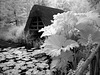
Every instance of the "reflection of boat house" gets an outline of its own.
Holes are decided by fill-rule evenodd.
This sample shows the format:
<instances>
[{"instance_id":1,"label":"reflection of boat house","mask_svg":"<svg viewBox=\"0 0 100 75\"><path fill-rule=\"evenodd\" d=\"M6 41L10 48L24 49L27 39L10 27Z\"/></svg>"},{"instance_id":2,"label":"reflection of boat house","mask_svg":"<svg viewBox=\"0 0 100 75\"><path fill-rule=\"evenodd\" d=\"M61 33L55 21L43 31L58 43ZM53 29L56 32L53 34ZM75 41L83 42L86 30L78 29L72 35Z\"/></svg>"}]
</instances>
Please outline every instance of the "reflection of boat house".
<instances>
[{"instance_id":1,"label":"reflection of boat house","mask_svg":"<svg viewBox=\"0 0 100 75\"><path fill-rule=\"evenodd\" d=\"M63 10L52 8L44 6L36 5L34 5L30 12L26 25L25 30L26 34L28 32L34 34L35 35L37 35L35 34L39 35L39 33L37 34L38 30L44 27L45 26L50 25L51 24L51 20L53 20L53 15L55 14L65 12Z\"/></svg>"}]
</instances>

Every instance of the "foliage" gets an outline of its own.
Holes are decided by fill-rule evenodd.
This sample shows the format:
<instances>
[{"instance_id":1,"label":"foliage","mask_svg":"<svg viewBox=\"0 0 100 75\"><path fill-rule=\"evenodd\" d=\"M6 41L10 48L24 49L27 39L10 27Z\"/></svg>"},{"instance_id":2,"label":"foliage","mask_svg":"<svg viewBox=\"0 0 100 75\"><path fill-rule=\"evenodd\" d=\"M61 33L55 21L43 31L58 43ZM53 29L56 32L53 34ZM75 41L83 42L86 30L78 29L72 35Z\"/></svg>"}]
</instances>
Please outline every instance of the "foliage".
<instances>
[{"instance_id":1,"label":"foliage","mask_svg":"<svg viewBox=\"0 0 100 75\"><path fill-rule=\"evenodd\" d=\"M10 40L14 42L18 42L19 39L23 39L23 36L25 36L23 33L25 25L26 25L26 22L29 15L30 11L34 4L45 5L46 7L47 1L45 0L0 0L0 39L6 40L6 41Z\"/></svg>"},{"instance_id":2,"label":"foliage","mask_svg":"<svg viewBox=\"0 0 100 75\"><path fill-rule=\"evenodd\" d=\"M69 33L73 30L74 26L77 21L77 17L76 19L75 16L74 17L73 12L69 11L67 12L65 12L61 14L59 13L56 15L54 15L54 21L51 22L53 23L49 26L47 26L41 29L39 32L44 31L44 32L41 37L50 35L59 34L60 36L60 34L65 36L69 34L69 36L66 37L70 37L70 35Z\"/></svg>"},{"instance_id":3,"label":"foliage","mask_svg":"<svg viewBox=\"0 0 100 75\"><path fill-rule=\"evenodd\" d=\"M10 48L5 48L2 50L1 48L0 53L0 75L4 74L5 75L24 75L22 74L29 75L33 75L31 74L38 75L50 75L49 64L47 64L48 60L46 56L44 57L42 57L38 59L35 58L37 54L41 54L42 53L41 50L35 50L35 51L32 49L28 50L24 48L26 47L11 48L9 47Z\"/></svg>"},{"instance_id":4,"label":"foliage","mask_svg":"<svg viewBox=\"0 0 100 75\"><path fill-rule=\"evenodd\" d=\"M76 12L85 12L91 10L91 8L89 7L91 7L90 3L86 0L77 0L79 1L75 0L53 0L55 1L50 0L46 1L48 0L16 0L18 1L14 0L1 0L0 3L0 11L1 9L0 14L0 39L7 40L11 40L15 42L19 41L17 40L19 39L23 39L24 34L23 34L23 30L25 26L29 13L31 9L34 4L42 5L50 7L62 9L66 11L70 10ZM19 33L22 33L22 34L19 35ZM54 31L56 30L51 30ZM14 36L13 34L14 31ZM7 37L6 35L7 33Z\"/></svg>"},{"instance_id":5,"label":"foliage","mask_svg":"<svg viewBox=\"0 0 100 75\"><path fill-rule=\"evenodd\" d=\"M17 38L24 38L24 35L21 35L24 33L22 33L25 26L26 21L30 10L34 4L36 4L53 7L62 9L67 12L62 13L60 14L54 15L54 19L52 22L52 24L41 29L40 32L44 31L41 37L47 37L42 46L41 45L41 50L36 51L32 52L27 52L26 49L22 48L9 48L2 50L4 51L3 53L1 49L0 56L1 54L0 66L2 73L9 74L26 74L30 75L33 74L40 75L44 74L48 75L52 75L51 73L54 71L60 70L62 75L64 74L73 75L75 71L76 72L78 68L80 68L83 62L84 61L81 62L80 54L84 55L86 55L82 57L84 60L85 61L89 55L91 53L92 53L93 46L96 44L100 45L100 16L98 12L100 11L98 7L99 7L98 3L96 6L96 11L95 8L91 6L95 4L91 4L86 0L53 0L55 1L47 0L49 1L43 0L11 0L5 1L7 0L1 0L0 4L1 8L0 9L2 10L0 14L0 34L0 38L7 40L9 39L15 41L19 39ZM50 66L43 60L42 62L32 57L37 54L42 54L40 53L45 53L50 56L51 56L52 60ZM71 65L72 67L70 68L67 66ZM47 70L44 71L45 67ZM93 50L94 54L96 53ZM78 50L74 49L77 48ZM48 69L49 67L51 68L49 69ZM28 69L28 70L26 69L27 67ZM84 48L81 47L83 46ZM31 51L33 50L28 50ZM16 69L16 73L15 71Z\"/></svg>"},{"instance_id":6,"label":"foliage","mask_svg":"<svg viewBox=\"0 0 100 75\"><path fill-rule=\"evenodd\" d=\"M81 32L79 34L82 36L79 38L82 38L78 40L80 41L78 42L86 44L90 41L92 43L99 43L100 45L100 37L99 39L100 35L100 24L99 19L100 21L99 14L98 13L91 11L87 13L80 16L85 16L81 18L82 17L78 17L78 22L76 26L75 27Z\"/></svg>"},{"instance_id":7,"label":"foliage","mask_svg":"<svg viewBox=\"0 0 100 75\"><path fill-rule=\"evenodd\" d=\"M58 69L62 70L62 67L64 72L65 69L66 68L63 68L68 65L68 61L73 62L74 62L74 58L73 56L75 56L71 50L72 49L75 47L79 47L81 45L85 46L85 48L89 48L88 53L90 52L90 47L91 47L95 44L100 44L100 25L99 20L100 20L99 16L100 16L98 12L95 9L94 11L90 11L85 13L78 13L71 11L65 12L60 14L54 15L54 20L50 26L47 26L41 29L39 32L42 32L43 30L43 33L41 37L45 37L46 35L47 39L44 42L44 43L41 47L45 53L51 56L53 60L51 64L52 64L51 67L54 67ZM77 40L73 39L72 36L75 36L79 39ZM69 59L70 56L70 58L72 57L72 60ZM62 53L65 52L64 54ZM72 53L69 53L70 52ZM67 58L64 58L65 57ZM64 62L63 61L64 59ZM64 63L64 66L63 65Z\"/></svg>"},{"instance_id":8,"label":"foliage","mask_svg":"<svg viewBox=\"0 0 100 75\"><path fill-rule=\"evenodd\" d=\"M60 35L54 35L50 37L46 40L45 39L45 43L40 47L43 47L45 49L43 51L49 55L53 56L52 57L58 56L62 53L60 52L65 52L70 50L70 48L73 49L73 47L78 47L79 46L78 43L73 40L66 40L66 38Z\"/></svg>"},{"instance_id":9,"label":"foliage","mask_svg":"<svg viewBox=\"0 0 100 75\"><path fill-rule=\"evenodd\" d=\"M16 0L18 1L14 0L16 1L11 0L5 1L7 0L4 0L0 2L0 11L1 9L0 18L0 39L7 40L5 41L10 40L14 42L17 42L19 38L20 39L21 39L23 35L23 30L25 26L25 23L27 19L28 14L24 8L25 8L25 2L24 4L22 0Z\"/></svg>"},{"instance_id":10,"label":"foliage","mask_svg":"<svg viewBox=\"0 0 100 75\"><path fill-rule=\"evenodd\" d=\"M87 12L91 10L91 3L87 0L53 0L55 1L49 0L49 4L50 2L49 6L52 7L58 8L61 9L65 11L71 10L72 11L80 13L79 12L81 13L84 12Z\"/></svg>"}]
</instances>

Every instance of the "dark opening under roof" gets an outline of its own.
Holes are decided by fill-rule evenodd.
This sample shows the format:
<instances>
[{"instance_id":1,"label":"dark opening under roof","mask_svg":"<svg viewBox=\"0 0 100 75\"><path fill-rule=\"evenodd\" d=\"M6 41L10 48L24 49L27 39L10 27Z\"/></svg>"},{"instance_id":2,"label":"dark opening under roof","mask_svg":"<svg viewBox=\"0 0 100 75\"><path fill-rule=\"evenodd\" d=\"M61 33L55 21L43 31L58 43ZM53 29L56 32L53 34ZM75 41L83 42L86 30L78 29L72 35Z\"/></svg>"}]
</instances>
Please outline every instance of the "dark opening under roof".
<instances>
[{"instance_id":1,"label":"dark opening under roof","mask_svg":"<svg viewBox=\"0 0 100 75\"><path fill-rule=\"evenodd\" d=\"M32 25L30 24L32 20L32 16L33 17L39 16L42 20L45 25L46 26L51 24L51 20L53 20L53 15L59 13L63 13L65 11L58 9L49 7L38 5L34 5L31 10L26 24L25 31L27 31L29 27L29 25Z\"/></svg>"}]
</instances>

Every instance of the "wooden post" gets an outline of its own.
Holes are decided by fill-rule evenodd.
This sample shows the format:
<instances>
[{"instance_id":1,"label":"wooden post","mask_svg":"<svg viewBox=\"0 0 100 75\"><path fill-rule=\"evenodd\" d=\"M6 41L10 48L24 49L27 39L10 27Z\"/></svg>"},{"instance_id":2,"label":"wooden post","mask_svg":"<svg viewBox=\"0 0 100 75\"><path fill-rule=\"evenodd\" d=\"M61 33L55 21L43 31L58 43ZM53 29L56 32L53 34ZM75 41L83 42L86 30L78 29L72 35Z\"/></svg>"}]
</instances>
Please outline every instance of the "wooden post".
<instances>
[{"instance_id":1,"label":"wooden post","mask_svg":"<svg viewBox=\"0 0 100 75\"><path fill-rule=\"evenodd\" d=\"M100 47L99 45L98 51L95 55L90 64L90 75L100 75Z\"/></svg>"},{"instance_id":2,"label":"wooden post","mask_svg":"<svg viewBox=\"0 0 100 75\"><path fill-rule=\"evenodd\" d=\"M99 59L98 63L99 69L99 75L100 75L100 45L99 48L98 54L99 58L97 59Z\"/></svg>"},{"instance_id":3,"label":"wooden post","mask_svg":"<svg viewBox=\"0 0 100 75\"><path fill-rule=\"evenodd\" d=\"M94 75L94 71L95 67L96 56L93 56L95 57L91 60L90 67L90 75Z\"/></svg>"},{"instance_id":4,"label":"wooden post","mask_svg":"<svg viewBox=\"0 0 100 75\"><path fill-rule=\"evenodd\" d=\"M96 49L93 49L93 51L90 55L86 60L79 70L75 72L75 75L82 75L84 71L91 62L92 60L95 57L95 54L97 54L100 48L100 46L97 46L97 48ZM95 72L96 73L96 75L100 75L97 72ZM96 66L96 63L95 66ZM99 63L100 64L100 63ZM96 71L96 70L95 70ZM94 75L94 74L93 75Z\"/></svg>"},{"instance_id":5,"label":"wooden post","mask_svg":"<svg viewBox=\"0 0 100 75\"><path fill-rule=\"evenodd\" d=\"M94 75L100 75L100 47L99 45L98 51L96 55L96 62L95 67L95 71Z\"/></svg>"}]
</instances>

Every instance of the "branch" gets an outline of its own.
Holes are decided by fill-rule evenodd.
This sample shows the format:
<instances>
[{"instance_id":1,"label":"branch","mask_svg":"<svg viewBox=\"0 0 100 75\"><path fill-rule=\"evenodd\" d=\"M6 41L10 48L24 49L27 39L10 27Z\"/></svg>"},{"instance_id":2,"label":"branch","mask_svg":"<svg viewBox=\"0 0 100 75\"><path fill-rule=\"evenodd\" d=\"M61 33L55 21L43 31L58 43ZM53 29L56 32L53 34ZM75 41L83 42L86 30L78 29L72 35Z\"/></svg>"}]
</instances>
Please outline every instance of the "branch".
<instances>
[{"instance_id":1,"label":"branch","mask_svg":"<svg viewBox=\"0 0 100 75\"><path fill-rule=\"evenodd\" d=\"M98 51L99 49L98 50L99 46L99 45L94 49L93 49L91 54L90 55L86 60L79 70L75 72L75 75L82 75L84 71L87 67L95 55Z\"/></svg>"}]
</instances>

